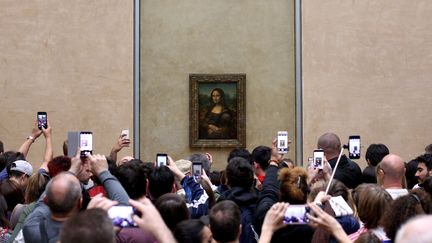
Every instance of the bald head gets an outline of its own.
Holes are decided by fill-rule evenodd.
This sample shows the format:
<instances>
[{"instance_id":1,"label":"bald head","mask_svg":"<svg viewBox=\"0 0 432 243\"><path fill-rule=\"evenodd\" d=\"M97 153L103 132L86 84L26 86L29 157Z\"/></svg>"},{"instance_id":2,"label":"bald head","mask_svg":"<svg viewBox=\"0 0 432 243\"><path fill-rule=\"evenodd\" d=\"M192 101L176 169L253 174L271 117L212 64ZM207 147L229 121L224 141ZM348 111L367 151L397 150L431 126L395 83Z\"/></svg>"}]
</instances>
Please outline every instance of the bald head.
<instances>
[{"instance_id":1,"label":"bald head","mask_svg":"<svg viewBox=\"0 0 432 243\"><path fill-rule=\"evenodd\" d=\"M82 196L80 183L76 176L66 172L64 172L57 175L47 184L46 191L46 202L50 209L53 215L60 217L66 216L76 209L78 210L80 206Z\"/></svg>"},{"instance_id":2,"label":"bald head","mask_svg":"<svg viewBox=\"0 0 432 243\"><path fill-rule=\"evenodd\" d=\"M397 233L395 243L409 243L413 242L422 243L428 243L432 242L432 231L430 230L430 226L432 223L432 216L421 215L423 216L418 216L410 220L405 224L401 227Z\"/></svg>"},{"instance_id":3,"label":"bald head","mask_svg":"<svg viewBox=\"0 0 432 243\"><path fill-rule=\"evenodd\" d=\"M384 175L383 183L385 184L389 182L397 182L401 183L403 178L405 174L405 165L402 159L402 158L397 155L393 154L389 154L384 157L379 165Z\"/></svg>"},{"instance_id":4,"label":"bald head","mask_svg":"<svg viewBox=\"0 0 432 243\"><path fill-rule=\"evenodd\" d=\"M336 134L332 133L324 133L318 140L317 147L324 150L325 155L327 158L327 160L333 159L333 158L338 156L341 149L341 143L339 138Z\"/></svg>"}]
</instances>

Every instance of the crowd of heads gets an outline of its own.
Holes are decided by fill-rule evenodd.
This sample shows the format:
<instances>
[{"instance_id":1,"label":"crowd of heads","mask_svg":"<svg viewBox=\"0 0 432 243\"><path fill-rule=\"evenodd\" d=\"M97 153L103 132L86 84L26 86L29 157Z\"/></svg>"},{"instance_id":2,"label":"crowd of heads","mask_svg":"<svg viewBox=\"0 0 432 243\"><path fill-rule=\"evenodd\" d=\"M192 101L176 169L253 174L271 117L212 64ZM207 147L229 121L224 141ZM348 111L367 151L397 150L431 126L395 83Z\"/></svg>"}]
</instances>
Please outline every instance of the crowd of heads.
<instances>
[{"instance_id":1,"label":"crowd of heads","mask_svg":"<svg viewBox=\"0 0 432 243\"><path fill-rule=\"evenodd\" d=\"M365 154L366 167L362 172L357 163L340 153L343 146L336 133L325 133L317 139L317 149L323 149L325 157L323 168L315 168L313 163L303 167L278 152L275 141L254 147L251 151L245 148L236 148L226 155L227 161L214 161L210 153L196 153L176 161L168 156L167 166L158 166L153 162L145 162L129 156L117 160L117 153L131 142L121 135L108 156L96 154L86 157L61 155L53 157L52 148L45 150L44 164L37 170L26 158L28 151L37 138L43 134L50 147L51 126L34 131L17 151L4 151L4 144L0 143L0 240L7 241L49 242L53 240L65 242L223 242L318 242L430 242L432 235L424 225L431 222L432 204L432 145L426 146L424 153L407 162L389 150L385 144L369 144ZM122 207L133 209L118 225L112 213ZM202 172L197 178L192 171L192 163L202 164ZM219 171L212 168L213 163L224 164L224 169ZM292 215L294 209L305 209L304 213ZM63 148L67 152L67 141Z\"/></svg>"}]
</instances>

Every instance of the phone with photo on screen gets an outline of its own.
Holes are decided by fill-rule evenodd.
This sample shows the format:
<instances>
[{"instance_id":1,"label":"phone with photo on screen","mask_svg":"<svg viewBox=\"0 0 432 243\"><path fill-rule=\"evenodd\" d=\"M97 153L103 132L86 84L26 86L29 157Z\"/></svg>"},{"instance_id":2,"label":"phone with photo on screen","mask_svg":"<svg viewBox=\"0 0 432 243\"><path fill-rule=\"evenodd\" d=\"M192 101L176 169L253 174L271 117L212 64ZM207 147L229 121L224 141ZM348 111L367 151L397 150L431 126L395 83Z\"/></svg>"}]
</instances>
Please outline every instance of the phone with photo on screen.
<instances>
[{"instance_id":1,"label":"phone with photo on screen","mask_svg":"<svg viewBox=\"0 0 432 243\"><path fill-rule=\"evenodd\" d=\"M283 223L286 224L306 224L310 221L306 214L310 212L309 206L305 205L292 205L290 204L286 210L284 214L284 218Z\"/></svg>"},{"instance_id":2,"label":"phone with photo on screen","mask_svg":"<svg viewBox=\"0 0 432 243\"><path fill-rule=\"evenodd\" d=\"M288 132L286 131L278 131L277 138L277 148L279 153L288 153L289 148L288 145Z\"/></svg>"},{"instance_id":3,"label":"phone with photo on screen","mask_svg":"<svg viewBox=\"0 0 432 243\"><path fill-rule=\"evenodd\" d=\"M319 169L323 169L324 167L324 150L320 149L315 149L313 153L313 167Z\"/></svg>"},{"instance_id":4,"label":"phone with photo on screen","mask_svg":"<svg viewBox=\"0 0 432 243\"><path fill-rule=\"evenodd\" d=\"M200 162L192 162L192 171L193 175L196 180L200 179L202 174L202 163Z\"/></svg>"},{"instance_id":5,"label":"phone with photo on screen","mask_svg":"<svg viewBox=\"0 0 432 243\"><path fill-rule=\"evenodd\" d=\"M134 208L131 206L112 206L108 211L108 215L111 219L113 223L113 225L121 228L128 227L137 227L137 224L133 221L132 217L135 213L136 215Z\"/></svg>"},{"instance_id":6,"label":"phone with photo on screen","mask_svg":"<svg viewBox=\"0 0 432 243\"><path fill-rule=\"evenodd\" d=\"M156 157L156 166L158 167L162 166L166 166L168 163L168 161L167 154L163 153L158 153Z\"/></svg>"},{"instance_id":7,"label":"phone with photo on screen","mask_svg":"<svg viewBox=\"0 0 432 243\"><path fill-rule=\"evenodd\" d=\"M48 126L47 121L47 113L45 112L37 112L37 121L39 130L42 130L42 127L46 129L47 129Z\"/></svg>"},{"instance_id":8,"label":"phone with photo on screen","mask_svg":"<svg viewBox=\"0 0 432 243\"><path fill-rule=\"evenodd\" d=\"M361 149L360 151L361 145L361 140L359 135L353 135L349 136L349 158L352 159L360 159Z\"/></svg>"},{"instance_id":9,"label":"phone with photo on screen","mask_svg":"<svg viewBox=\"0 0 432 243\"><path fill-rule=\"evenodd\" d=\"M92 132L90 131L84 131L80 132L80 142L81 158L85 158L89 155L92 154L93 147L92 144L93 143Z\"/></svg>"}]
</instances>

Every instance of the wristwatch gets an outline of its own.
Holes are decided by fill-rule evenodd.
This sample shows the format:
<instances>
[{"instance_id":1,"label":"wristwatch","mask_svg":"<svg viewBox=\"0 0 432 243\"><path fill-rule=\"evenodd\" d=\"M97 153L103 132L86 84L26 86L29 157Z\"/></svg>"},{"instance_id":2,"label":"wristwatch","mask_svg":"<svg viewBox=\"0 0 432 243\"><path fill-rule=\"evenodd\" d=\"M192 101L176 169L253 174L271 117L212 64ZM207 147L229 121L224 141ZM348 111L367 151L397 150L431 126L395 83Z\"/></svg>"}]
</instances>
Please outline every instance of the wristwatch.
<instances>
[{"instance_id":1,"label":"wristwatch","mask_svg":"<svg viewBox=\"0 0 432 243\"><path fill-rule=\"evenodd\" d=\"M25 139L30 140L31 140L33 144L35 140L35 138L34 137L30 135L31 136L29 136Z\"/></svg>"}]
</instances>

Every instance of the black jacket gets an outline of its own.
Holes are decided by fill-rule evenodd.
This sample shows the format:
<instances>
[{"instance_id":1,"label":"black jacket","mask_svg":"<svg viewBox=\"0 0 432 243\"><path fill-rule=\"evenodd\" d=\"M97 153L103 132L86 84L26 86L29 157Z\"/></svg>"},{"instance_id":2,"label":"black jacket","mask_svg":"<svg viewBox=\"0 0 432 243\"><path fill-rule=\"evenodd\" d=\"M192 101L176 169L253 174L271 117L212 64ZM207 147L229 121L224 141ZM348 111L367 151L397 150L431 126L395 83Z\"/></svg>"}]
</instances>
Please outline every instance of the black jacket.
<instances>
[{"instance_id":1,"label":"black jacket","mask_svg":"<svg viewBox=\"0 0 432 243\"><path fill-rule=\"evenodd\" d=\"M358 185L362 183L362 173L360 167L354 162L349 159L344 155L342 155L337 169L336 170L334 178L344 183L349 189L353 189L357 187ZM337 161L337 157L328 161L334 171L335 166Z\"/></svg>"}]
</instances>

